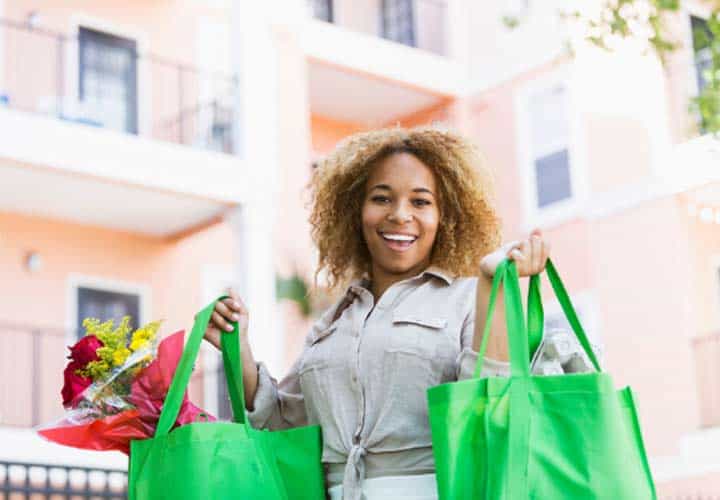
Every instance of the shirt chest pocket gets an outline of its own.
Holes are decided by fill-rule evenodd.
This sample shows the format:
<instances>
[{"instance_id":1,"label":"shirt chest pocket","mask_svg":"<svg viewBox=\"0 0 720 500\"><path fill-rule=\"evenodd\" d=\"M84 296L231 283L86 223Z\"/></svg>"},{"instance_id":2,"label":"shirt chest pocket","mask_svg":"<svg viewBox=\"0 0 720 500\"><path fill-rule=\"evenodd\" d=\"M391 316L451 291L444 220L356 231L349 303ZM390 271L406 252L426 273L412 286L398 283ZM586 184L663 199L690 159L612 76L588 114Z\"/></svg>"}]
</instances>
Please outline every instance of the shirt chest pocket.
<instances>
[{"instance_id":1,"label":"shirt chest pocket","mask_svg":"<svg viewBox=\"0 0 720 500\"><path fill-rule=\"evenodd\" d=\"M392 321L392 326L388 352L401 352L429 360L434 360L443 362L454 355L454 348L447 331L448 322L445 317L436 315L394 313Z\"/></svg>"},{"instance_id":2,"label":"shirt chest pocket","mask_svg":"<svg viewBox=\"0 0 720 500\"><path fill-rule=\"evenodd\" d=\"M386 404L398 411L402 411L403 417L397 419L397 412L387 410L388 420L377 426L387 430L389 435L400 435L407 436L408 432L418 434L412 438L421 443L429 442L429 436L426 428L427 416L426 392L428 388L452 379L454 371L455 357L453 353L453 346L447 331L448 325L447 317L420 313L404 314L396 312L393 316L388 341L385 348L382 371L387 392Z\"/></svg>"}]
</instances>

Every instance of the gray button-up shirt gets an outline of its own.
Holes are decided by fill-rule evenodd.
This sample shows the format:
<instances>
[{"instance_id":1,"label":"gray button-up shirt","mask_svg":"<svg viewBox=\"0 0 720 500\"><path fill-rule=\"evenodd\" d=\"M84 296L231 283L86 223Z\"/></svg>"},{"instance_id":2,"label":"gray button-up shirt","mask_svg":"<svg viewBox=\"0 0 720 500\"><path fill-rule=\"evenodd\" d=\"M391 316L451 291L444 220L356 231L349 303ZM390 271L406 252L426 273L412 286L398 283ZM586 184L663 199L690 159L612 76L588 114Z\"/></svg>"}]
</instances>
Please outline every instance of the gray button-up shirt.
<instances>
[{"instance_id":1,"label":"gray button-up shirt","mask_svg":"<svg viewBox=\"0 0 720 500\"><path fill-rule=\"evenodd\" d=\"M471 348L474 333L477 278L454 278L436 267L430 267L418 276L398 282L389 287L376 304L365 280L358 280L350 286L345 297L327 311L313 326L306 340L304 350L285 378L279 384L272 378L263 364L259 364L259 377L253 412L249 413L251 423L257 428L280 429L311 424L321 424L323 437L323 460L327 468L329 486L343 483L344 499L360 499L362 478L392 475L408 475L434 472L426 394L428 388L443 383L471 377L478 356ZM508 376L509 364L486 359L482 376ZM346 307L334 322L341 307Z\"/></svg>"}]
</instances>

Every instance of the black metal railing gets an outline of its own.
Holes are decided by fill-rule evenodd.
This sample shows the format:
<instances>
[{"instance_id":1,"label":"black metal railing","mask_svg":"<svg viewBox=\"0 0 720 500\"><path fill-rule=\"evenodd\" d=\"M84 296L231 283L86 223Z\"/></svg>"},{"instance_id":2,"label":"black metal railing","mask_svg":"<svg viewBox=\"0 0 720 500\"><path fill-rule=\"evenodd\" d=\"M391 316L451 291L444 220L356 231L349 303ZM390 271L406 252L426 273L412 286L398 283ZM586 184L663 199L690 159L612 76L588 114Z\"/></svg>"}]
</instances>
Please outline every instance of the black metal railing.
<instances>
[{"instance_id":1,"label":"black metal railing","mask_svg":"<svg viewBox=\"0 0 720 500\"><path fill-rule=\"evenodd\" d=\"M51 499L60 496L67 499L73 498L96 499L127 499L127 474L125 470L66 465L6 461L0 461L0 491L2 500L9 500L13 498L38 499Z\"/></svg>"},{"instance_id":2,"label":"black metal railing","mask_svg":"<svg viewBox=\"0 0 720 500\"><path fill-rule=\"evenodd\" d=\"M414 47L441 55L446 55L447 51L446 42L447 0L382 0L378 2L376 15L361 19L337 19L334 14L338 5L353 0L308 0L308 4L312 14L316 19L337 24L351 30L368 33L401 44Z\"/></svg>"},{"instance_id":3,"label":"black metal railing","mask_svg":"<svg viewBox=\"0 0 720 500\"><path fill-rule=\"evenodd\" d=\"M0 18L0 35L4 69L0 77L0 106L51 116L63 120L91 126L113 129L165 141L230 153L235 153L232 130L239 81L232 75L204 70L150 53L137 51L133 46L102 48L112 36L95 35L99 41L89 52L87 46L91 38L34 27L25 23Z\"/></svg>"}]
</instances>

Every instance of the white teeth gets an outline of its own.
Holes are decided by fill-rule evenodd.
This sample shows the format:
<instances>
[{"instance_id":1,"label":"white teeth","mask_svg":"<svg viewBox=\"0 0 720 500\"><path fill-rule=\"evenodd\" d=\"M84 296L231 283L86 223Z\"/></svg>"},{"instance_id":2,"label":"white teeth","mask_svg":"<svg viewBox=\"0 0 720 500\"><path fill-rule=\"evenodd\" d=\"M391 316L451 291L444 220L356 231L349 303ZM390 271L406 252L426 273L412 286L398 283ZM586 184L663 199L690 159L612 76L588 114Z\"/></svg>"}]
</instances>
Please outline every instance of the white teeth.
<instances>
[{"instance_id":1,"label":"white teeth","mask_svg":"<svg viewBox=\"0 0 720 500\"><path fill-rule=\"evenodd\" d=\"M417 238L415 237L406 235L394 234L382 234L383 237L390 240L401 241L413 241Z\"/></svg>"}]
</instances>

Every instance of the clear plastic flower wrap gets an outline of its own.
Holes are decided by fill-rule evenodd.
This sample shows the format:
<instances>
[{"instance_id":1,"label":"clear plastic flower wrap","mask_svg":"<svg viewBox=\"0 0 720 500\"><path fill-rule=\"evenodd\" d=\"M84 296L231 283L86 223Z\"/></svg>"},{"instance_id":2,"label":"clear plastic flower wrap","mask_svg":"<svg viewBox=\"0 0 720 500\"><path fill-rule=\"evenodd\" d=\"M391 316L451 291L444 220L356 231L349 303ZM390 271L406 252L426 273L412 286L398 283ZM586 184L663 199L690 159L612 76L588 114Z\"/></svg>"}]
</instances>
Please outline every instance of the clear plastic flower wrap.
<instances>
[{"instance_id":1,"label":"clear plastic flower wrap","mask_svg":"<svg viewBox=\"0 0 720 500\"><path fill-rule=\"evenodd\" d=\"M125 317L116 328L112 320L102 323L95 319L86 319L83 323L87 335L70 348L69 362L64 373L63 402L66 412L62 420L37 428L39 434L48 440L64 445L93 450L118 450L128 454L131 439L145 439L153 436L163 403L182 353L184 331L173 334L158 343L157 334L161 322L152 322L133 332L129 326L129 318ZM191 403L185 394L175 426L200 421L214 421L213 417Z\"/></svg>"}]
</instances>

